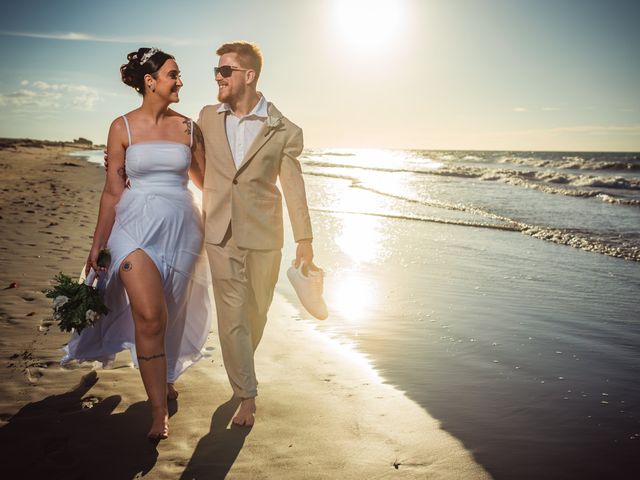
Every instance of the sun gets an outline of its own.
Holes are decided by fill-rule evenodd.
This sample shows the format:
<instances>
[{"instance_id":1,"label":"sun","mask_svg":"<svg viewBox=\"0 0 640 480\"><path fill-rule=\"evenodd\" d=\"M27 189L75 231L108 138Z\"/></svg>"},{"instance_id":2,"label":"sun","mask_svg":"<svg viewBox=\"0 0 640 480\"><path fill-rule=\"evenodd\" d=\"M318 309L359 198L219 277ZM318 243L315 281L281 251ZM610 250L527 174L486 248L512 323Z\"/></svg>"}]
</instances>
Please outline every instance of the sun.
<instances>
[{"instance_id":1,"label":"sun","mask_svg":"<svg viewBox=\"0 0 640 480\"><path fill-rule=\"evenodd\" d=\"M362 51L374 51L391 45L401 32L405 17L405 2L401 0L333 0L333 22L339 35L352 47Z\"/></svg>"}]
</instances>

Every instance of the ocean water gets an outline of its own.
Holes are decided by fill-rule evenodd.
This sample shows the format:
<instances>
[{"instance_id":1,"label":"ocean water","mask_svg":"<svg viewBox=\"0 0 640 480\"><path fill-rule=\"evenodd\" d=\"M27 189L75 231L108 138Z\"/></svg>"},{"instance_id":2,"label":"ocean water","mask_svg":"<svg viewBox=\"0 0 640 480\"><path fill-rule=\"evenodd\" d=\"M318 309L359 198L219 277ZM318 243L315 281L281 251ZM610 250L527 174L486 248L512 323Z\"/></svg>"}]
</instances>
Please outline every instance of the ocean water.
<instances>
[{"instance_id":1,"label":"ocean water","mask_svg":"<svg viewBox=\"0 0 640 480\"><path fill-rule=\"evenodd\" d=\"M319 323L300 313L320 330L363 353L386 381L402 390L442 423L442 427L461 441L491 474L500 479L636 478L640 472L640 186L640 153L458 152L359 150L307 150L302 162L315 232L314 246L317 262L326 270L325 293L331 318ZM298 302L283 273L277 289L293 303ZM283 271L294 254L293 244L285 246ZM400 458L409 464L421 460Z\"/></svg>"},{"instance_id":2,"label":"ocean water","mask_svg":"<svg viewBox=\"0 0 640 480\"><path fill-rule=\"evenodd\" d=\"M304 162L305 174L348 181L352 188L377 193L376 204L368 208L353 201L341 202L322 194L323 201L314 198L321 209L334 210L338 208L392 217L411 217L417 221L444 222L498 229L510 229L551 241L640 262L640 153L471 152L391 151L372 150L350 151L309 151Z\"/></svg>"},{"instance_id":3,"label":"ocean water","mask_svg":"<svg viewBox=\"0 0 640 480\"><path fill-rule=\"evenodd\" d=\"M306 150L301 161L313 220L316 261L326 271L325 294L331 317L320 323L301 310L299 321L312 322L317 329L364 354L385 381L400 389L442 423L442 428L454 435L496 479L637 479L640 465L640 153L420 151L414 150ZM296 249L289 237L284 249L278 291L294 305L299 305L284 273ZM414 463L424 459L400 458L399 462ZM90 157L101 164L100 151Z\"/></svg>"}]
</instances>

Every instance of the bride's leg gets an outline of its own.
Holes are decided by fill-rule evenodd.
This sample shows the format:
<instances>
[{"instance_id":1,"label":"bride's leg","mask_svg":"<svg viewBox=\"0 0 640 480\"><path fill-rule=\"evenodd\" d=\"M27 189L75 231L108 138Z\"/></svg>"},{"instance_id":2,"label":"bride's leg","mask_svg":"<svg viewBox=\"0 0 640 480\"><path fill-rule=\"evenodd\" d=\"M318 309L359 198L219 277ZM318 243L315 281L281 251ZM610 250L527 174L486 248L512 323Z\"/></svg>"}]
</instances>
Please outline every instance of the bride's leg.
<instances>
[{"instance_id":1,"label":"bride's leg","mask_svg":"<svg viewBox=\"0 0 640 480\"><path fill-rule=\"evenodd\" d=\"M175 388L175 387L173 383L167 383L167 398L170 400L175 400L179 397L179 393Z\"/></svg>"},{"instance_id":2,"label":"bride's leg","mask_svg":"<svg viewBox=\"0 0 640 480\"><path fill-rule=\"evenodd\" d=\"M153 439L168 438L167 382L167 368L165 352L165 332L167 321L167 308L164 298L164 292L161 278L155 264L143 250L135 250L122 263L119 270L121 280L125 288L130 301L135 327L135 342L141 376L152 407L152 424L148 436Z\"/></svg>"}]
</instances>

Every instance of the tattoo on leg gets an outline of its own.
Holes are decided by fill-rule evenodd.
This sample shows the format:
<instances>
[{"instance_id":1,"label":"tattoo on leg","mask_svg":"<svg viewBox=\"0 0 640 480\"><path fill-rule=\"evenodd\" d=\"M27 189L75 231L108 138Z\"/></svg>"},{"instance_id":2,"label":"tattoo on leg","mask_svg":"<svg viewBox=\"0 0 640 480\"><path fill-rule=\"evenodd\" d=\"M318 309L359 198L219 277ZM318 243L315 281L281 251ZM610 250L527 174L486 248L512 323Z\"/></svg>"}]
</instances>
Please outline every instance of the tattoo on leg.
<instances>
[{"instance_id":1,"label":"tattoo on leg","mask_svg":"<svg viewBox=\"0 0 640 480\"><path fill-rule=\"evenodd\" d=\"M137 356L138 360L149 361L154 359L159 358L165 357L165 353L161 353L159 354L148 356L143 356L139 355Z\"/></svg>"},{"instance_id":2,"label":"tattoo on leg","mask_svg":"<svg viewBox=\"0 0 640 480\"><path fill-rule=\"evenodd\" d=\"M124 271L128 271L132 270L132 263L130 261L126 261L123 265L122 268Z\"/></svg>"}]
</instances>

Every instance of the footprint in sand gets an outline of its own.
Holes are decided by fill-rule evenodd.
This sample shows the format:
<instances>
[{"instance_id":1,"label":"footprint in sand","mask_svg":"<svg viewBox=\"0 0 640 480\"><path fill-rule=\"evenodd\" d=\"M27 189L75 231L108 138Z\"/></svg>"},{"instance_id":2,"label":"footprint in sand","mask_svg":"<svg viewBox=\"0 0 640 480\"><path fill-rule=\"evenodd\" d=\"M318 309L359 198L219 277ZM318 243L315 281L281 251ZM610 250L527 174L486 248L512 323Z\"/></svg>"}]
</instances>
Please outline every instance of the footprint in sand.
<instances>
[{"instance_id":1,"label":"footprint in sand","mask_svg":"<svg viewBox=\"0 0 640 480\"><path fill-rule=\"evenodd\" d=\"M25 370L25 374L27 378L28 381L32 384L36 384L39 380L43 375L43 373L39 372L40 371L29 369L31 368L26 368Z\"/></svg>"}]
</instances>

